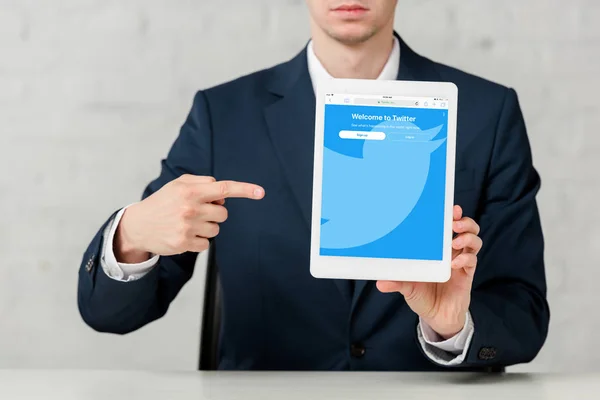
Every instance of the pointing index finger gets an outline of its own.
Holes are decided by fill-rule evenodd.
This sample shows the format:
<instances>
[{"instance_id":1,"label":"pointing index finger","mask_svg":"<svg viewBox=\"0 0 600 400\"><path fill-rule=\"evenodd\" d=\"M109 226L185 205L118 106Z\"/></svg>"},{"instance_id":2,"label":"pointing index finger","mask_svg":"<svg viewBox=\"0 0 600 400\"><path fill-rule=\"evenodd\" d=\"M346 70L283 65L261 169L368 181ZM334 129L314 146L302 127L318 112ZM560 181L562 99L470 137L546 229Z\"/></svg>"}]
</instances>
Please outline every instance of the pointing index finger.
<instances>
[{"instance_id":1,"label":"pointing index finger","mask_svg":"<svg viewBox=\"0 0 600 400\"><path fill-rule=\"evenodd\" d=\"M264 189L258 185L242 182L227 180L229 181L220 181L204 185L200 197L203 202L211 202L221 200L228 198L244 198L257 200L263 198L265 193Z\"/></svg>"}]
</instances>

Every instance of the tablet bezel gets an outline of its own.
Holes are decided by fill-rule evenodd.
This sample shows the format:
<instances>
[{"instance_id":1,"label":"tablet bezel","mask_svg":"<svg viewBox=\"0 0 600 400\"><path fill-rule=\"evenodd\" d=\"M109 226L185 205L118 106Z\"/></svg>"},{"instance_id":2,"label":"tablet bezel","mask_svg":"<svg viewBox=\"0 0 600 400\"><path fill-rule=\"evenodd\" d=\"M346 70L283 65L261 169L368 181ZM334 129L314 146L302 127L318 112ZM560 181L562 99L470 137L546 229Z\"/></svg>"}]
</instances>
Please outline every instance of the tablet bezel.
<instances>
[{"instance_id":1,"label":"tablet bezel","mask_svg":"<svg viewBox=\"0 0 600 400\"><path fill-rule=\"evenodd\" d=\"M403 281L444 282L451 277L451 251L454 193L456 138L458 90L455 84L446 82L396 81L342 79L331 79L319 84L316 97L315 134L311 236L310 273L317 278ZM325 98L327 93L344 94L384 95L414 97L442 97L448 99L448 118L446 154L446 185L444 209L444 221L443 256L441 261L357 257L337 256L323 256L319 254L320 246L320 239L324 129Z\"/></svg>"}]
</instances>

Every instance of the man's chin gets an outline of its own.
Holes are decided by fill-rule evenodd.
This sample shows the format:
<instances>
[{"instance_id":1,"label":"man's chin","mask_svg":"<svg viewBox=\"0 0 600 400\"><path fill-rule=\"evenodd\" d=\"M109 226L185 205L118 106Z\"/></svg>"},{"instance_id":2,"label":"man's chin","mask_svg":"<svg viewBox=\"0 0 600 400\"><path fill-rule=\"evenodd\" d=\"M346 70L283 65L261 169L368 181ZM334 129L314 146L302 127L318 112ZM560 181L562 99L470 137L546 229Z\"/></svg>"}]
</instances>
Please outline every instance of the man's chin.
<instances>
[{"instance_id":1,"label":"man's chin","mask_svg":"<svg viewBox=\"0 0 600 400\"><path fill-rule=\"evenodd\" d=\"M365 42L375 35L377 31L373 28L361 26L354 26L350 25L334 29L333 29L328 32L330 37L341 43L348 45L355 45L360 44Z\"/></svg>"}]
</instances>

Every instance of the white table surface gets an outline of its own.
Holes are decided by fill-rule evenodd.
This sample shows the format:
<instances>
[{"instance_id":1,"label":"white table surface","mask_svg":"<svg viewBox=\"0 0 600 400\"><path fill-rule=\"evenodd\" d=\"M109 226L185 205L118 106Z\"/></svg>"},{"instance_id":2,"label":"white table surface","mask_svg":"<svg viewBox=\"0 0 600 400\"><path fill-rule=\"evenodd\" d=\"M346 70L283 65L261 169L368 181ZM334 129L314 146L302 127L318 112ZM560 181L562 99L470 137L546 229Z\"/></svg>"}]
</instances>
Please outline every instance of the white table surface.
<instances>
[{"instance_id":1,"label":"white table surface","mask_svg":"<svg viewBox=\"0 0 600 400\"><path fill-rule=\"evenodd\" d=\"M379 373L333 372L313 373L221 372L197 372L181 373L114 371L56 371L0 370L0 400L40 399L81 400L189 399L200 400L209 399L214 400L229 399L262 400L275 399L280 400L355 399L382 400L389 399L400 400L415 399L454 400L483 399L488 400L545 399L600 399L600 373L585 375L532 375L522 374L484 375L461 373L442 374L436 373Z\"/></svg>"}]
</instances>

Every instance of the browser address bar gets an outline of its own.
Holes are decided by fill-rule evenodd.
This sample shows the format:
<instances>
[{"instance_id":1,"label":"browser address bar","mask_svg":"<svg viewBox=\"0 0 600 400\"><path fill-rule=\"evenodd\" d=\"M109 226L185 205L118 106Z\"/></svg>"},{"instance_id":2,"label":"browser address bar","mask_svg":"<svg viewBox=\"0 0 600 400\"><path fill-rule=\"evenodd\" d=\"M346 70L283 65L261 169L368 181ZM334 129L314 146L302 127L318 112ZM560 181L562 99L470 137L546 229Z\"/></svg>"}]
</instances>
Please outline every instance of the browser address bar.
<instances>
[{"instance_id":1,"label":"browser address bar","mask_svg":"<svg viewBox=\"0 0 600 400\"><path fill-rule=\"evenodd\" d=\"M418 100L403 100L405 99L399 100L379 99L369 98L354 98L354 104L359 105L380 105L403 106L418 106L421 102Z\"/></svg>"}]
</instances>

